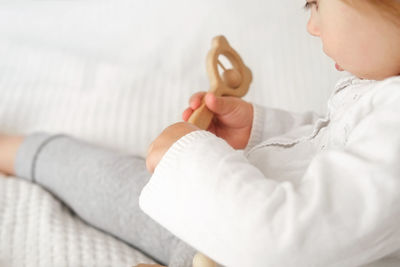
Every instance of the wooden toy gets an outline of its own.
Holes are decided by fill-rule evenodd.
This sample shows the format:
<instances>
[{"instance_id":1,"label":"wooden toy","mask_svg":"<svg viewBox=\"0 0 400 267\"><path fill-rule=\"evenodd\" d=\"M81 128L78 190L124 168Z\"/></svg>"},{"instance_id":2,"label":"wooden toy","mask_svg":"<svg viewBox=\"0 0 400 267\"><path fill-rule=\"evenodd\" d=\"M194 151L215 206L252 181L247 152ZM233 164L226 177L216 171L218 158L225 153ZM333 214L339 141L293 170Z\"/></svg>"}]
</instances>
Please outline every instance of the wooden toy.
<instances>
[{"instance_id":1,"label":"wooden toy","mask_svg":"<svg viewBox=\"0 0 400 267\"><path fill-rule=\"evenodd\" d=\"M217 267L217 264L212 260L206 256L200 253L196 253L193 260L192 267Z\"/></svg>"},{"instance_id":2,"label":"wooden toy","mask_svg":"<svg viewBox=\"0 0 400 267\"><path fill-rule=\"evenodd\" d=\"M248 92L249 86L252 80L252 74L249 68L245 66L240 56L229 44L227 40L224 36L216 36L212 42L212 48L209 52L207 58L207 70L211 87L209 92L213 92L216 96L230 96L243 97ZM194 112L189 119L190 122L202 129L208 129L213 117L213 113L207 108L203 100L202 105L197 109ZM193 260L193 267L216 267L217 265L214 261L201 253L197 253ZM233 69L226 69L218 59L220 55L223 55L231 62ZM222 79L218 70L218 65L220 65L223 70Z\"/></svg>"},{"instance_id":3,"label":"wooden toy","mask_svg":"<svg viewBox=\"0 0 400 267\"><path fill-rule=\"evenodd\" d=\"M209 92L213 92L217 96L228 96L243 97L247 92L252 79L252 74L249 68L245 66L240 56L229 44L227 40L224 36L216 36L212 42L212 47L207 56L207 71L210 82L210 88ZM213 113L206 107L204 99L201 106L195 110L189 119L189 122L194 124L200 128L205 130L208 129L213 117ZM224 56L229 60L232 65L233 69L226 69L219 60L220 55ZM224 71L221 78L218 68L218 64Z\"/></svg>"}]
</instances>

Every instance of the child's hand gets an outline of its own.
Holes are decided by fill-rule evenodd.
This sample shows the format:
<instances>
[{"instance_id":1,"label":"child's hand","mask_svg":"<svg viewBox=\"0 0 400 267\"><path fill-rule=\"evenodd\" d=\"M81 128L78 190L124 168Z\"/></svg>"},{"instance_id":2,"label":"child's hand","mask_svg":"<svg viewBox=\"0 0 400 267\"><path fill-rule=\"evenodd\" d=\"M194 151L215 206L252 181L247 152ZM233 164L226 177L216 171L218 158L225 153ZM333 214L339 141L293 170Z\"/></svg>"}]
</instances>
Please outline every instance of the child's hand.
<instances>
[{"instance_id":1,"label":"child's hand","mask_svg":"<svg viewBox=\"0 0 400 267\"><path fill-rule=\"evenodd\" d=\"M168 127L153 141L149 147L146 159L146 167L152 174L159 162L167 151L172 145L174 143L182 137L187 134L193 131L200 130L197 126L186 122L180 122L172 125Z\"/></svg>"},{"instance_id":2,"label":"child's hand","mask_svg":"<svg viewBox=\"0 0 400 267\"><path fill-rule=\"evenodd\" d=\"M215 114L208 130L217 136L225 139L234 149L244 149L246 146L249 140L252 127L253 115L253 108L251 104L239 98L226 96L224 97L217 97L211 93L199 92L191 96L189 103L190 107L185 110L182 115L183 120L187 122L193 111L200 107L203 97L205 97L205 101L207 108Z\"/></svg>"}]
</instances>

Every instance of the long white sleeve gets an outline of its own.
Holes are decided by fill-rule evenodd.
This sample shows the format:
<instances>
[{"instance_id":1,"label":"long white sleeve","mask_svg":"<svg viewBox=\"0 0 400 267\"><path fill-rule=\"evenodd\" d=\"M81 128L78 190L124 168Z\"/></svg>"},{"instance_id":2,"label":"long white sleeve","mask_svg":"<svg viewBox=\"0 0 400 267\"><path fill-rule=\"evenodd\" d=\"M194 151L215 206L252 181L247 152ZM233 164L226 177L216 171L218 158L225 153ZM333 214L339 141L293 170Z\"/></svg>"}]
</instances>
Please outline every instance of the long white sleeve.
<instances>
[{"instance_id":1,"label":"long white sleeve","mask_svg":"<svg viewBox=\"0 0 400 267\"><path fill-rule=\"evenodd\" d=\"M321 118L318 114L312 111L301 113L292 112L280 109L274 108L265 107L253 104L253 125L249 141L247 146L244 150L249 150L256 145L262 141L266 140L272 137L279 136L289 132L292 130L305 125L311 125L315 123L315 121Z\"/></svg>"},{"instance_id":2,"label":"long white sleeve","mask_svg":"<svg viewBox=\"0 0 400 267\"><path fill-rule=\"evenodd\" d=\"M266 107L254 104L253 105L253 125L249 141L244 151L249 151L256 145L263 141L274 137L283 135L288 133L303 126L310 126L314 124L319 120L323 124L328 118L332 104L331 102L332 98L337 92L351 84L353 80L357 80L359 79L353 75L346 77L344 77L337 82L328 102L328 113L326 117L320 115L313 111L301 112L303 113L289 111L281 109Z\"/></svg>"}]
</instances>

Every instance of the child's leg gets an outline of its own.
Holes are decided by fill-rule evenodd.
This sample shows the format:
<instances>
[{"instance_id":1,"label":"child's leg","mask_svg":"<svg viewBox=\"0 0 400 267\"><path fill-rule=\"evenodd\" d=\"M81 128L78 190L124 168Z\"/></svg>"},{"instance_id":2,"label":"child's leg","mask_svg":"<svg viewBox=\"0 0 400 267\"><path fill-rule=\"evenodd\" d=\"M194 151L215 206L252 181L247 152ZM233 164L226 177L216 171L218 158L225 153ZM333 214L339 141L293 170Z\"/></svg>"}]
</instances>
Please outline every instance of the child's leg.
<instances>
[{"instance_id":1,"label":"child's leg","mask_svg":"<svg viewBox=\"0 0 400 267\"><path fill-rule=\"evenodd\" d=\"M94 146L67 136L59 135L50 136L42 133L36 133L25 138L18 150L15 163L15 171L17 176L26 178L41 185L64 202L83 219L96 227L112 234L139 249L165 265L174 266L191 266L195 250L172 234L141 211L138 204L139 195L144 185L148 182L150 175L146 169L144 159L134 156L119 154L103 148Z\"/></svg>"},{"instance_id":2,"label":"child's leg","mask_svg":"<svg viewBox=\"0 0 400 267\"><path fill-rule=\"evenodd\" d=\"M14 164L17 151L24 139L24 137L22 136L16 136L0 134L0 172L8 175L12 175L15 173L14 170Z\"/></svg>"}]
</instances>

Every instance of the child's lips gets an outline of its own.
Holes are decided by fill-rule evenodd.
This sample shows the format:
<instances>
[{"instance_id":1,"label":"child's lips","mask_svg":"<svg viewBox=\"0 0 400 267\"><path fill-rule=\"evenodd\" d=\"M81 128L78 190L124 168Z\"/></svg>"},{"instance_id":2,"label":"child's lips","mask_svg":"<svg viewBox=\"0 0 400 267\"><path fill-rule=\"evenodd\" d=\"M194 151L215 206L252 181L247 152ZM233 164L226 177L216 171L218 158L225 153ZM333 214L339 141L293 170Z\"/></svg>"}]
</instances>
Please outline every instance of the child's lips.
<instances>
[{"instance_id":1,"label":"child's lips","mask_svg":"<svg viewBox=\"0 0 400 267\"><path fill-rule=\"evenodd\" d=\"M343 69L336 63L335 62L335 66L338 71L344 71L344 69Z\"/></svg>"}]
</instances>

